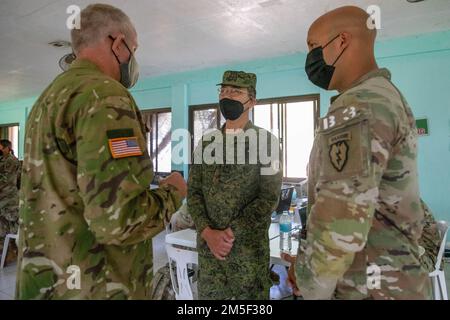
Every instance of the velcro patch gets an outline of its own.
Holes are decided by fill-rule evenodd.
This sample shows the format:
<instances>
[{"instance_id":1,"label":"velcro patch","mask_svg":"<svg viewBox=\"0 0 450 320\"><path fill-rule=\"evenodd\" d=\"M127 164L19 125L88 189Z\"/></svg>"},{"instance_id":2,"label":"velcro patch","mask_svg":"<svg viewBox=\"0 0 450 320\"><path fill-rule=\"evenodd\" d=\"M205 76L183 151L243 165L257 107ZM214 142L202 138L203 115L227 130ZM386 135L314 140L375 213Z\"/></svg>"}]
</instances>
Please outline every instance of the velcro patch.
<instances>
[{"instance_id":1,"label":"velcro patch","mask_svg":"<svg viewBox=\"0 0 450 320\"><path fill-rule=\"evenodd\" d=\"M127 137L134 137L134 130L130 128L127 128L123 129L119 129L107 131L107 135L108 139L115 139Z\"/></svg>"},{"instance_id":2,"label":"velcro patch","mask_svg":"<svg viewBox=\"0 0 450 320\"><path fill-rule=\"evenodd\" d=\"M137 137L124 137L122 138L109 139L109 145L111 153L114 159L118 159L136 156L142 156L143 153L139 145Z\"/></svg>"},{"instance_id":3,"label":"velcro patch","mask_svg":"<svg viewBox=\"0 0 450 320\"><path fill-rule=\"evenodd\" d=\"M371 116L370 106L363 104L357 104L332 108L325 118L320 119L321 126L318 135L320 142L321 158L319 167L320 173L320 178L325 181L333 181L357 176L366 177L369 173L369 167L371 159L371 151L370 128L369 120Z\"/></svg>"},{"instance_id":4,"label":"velcro patch","mask_svg":"<svg viewBox=\"0 0 450 320\"><path fill-rule=\"evenodd\" d=\"M323 180L331 181L354 176L367 176L368 172L368 165L370 161L370 138L368 121L364 119L358 119L359 121L348 122L345 126L338 127L333 130L325 131L319 133L319 137L321 141L321 147L322 151L321 156L320 175Z\"/></svg>"}]
</instances>

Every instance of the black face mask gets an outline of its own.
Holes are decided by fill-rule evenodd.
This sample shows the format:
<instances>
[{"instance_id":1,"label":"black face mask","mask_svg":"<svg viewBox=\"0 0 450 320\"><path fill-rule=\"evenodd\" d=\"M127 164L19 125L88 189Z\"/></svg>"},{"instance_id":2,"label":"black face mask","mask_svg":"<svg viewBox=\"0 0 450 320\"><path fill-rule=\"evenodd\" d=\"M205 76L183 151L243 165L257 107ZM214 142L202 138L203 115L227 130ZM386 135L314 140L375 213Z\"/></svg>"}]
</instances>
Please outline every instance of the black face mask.
<instances>
[{"instance_id":1,"label":"black face mask","mask_svg":"<svg viewBox=\"0 0 450 320\"><path fill-rule=\"evenodd\" d=\"M305 70L307 74L310 81L314 84L323 89L328 90L335 71L335 65L339 60L345 51L345 48L332 65L328 65L324 59L323 54L323 50L335 40L340 36L338 35L323 47L318 47L310 51L307 57L306 61Z\"/></svg>"},{"instance_id":2,"label":"black face mask","mask_svg":"<svg viewBox=\"0 0 450 320\"><path fill-rule=\"evenodd\" d=\"M1 149L0 151L0 157L4 156L3 155L3 151Z\"/></svg>"},{"instance_id":3,"label":"black face mask","mask_svg":"<svg viewBox=\"0 0 450 320\"><path fill-rule=\"evenodd\" d=\"M250 99L246 102L244 104L239 101L226 98L222 99L221 99L219 104L221 112L225 119L228 120L234 121L240 118L245 111L244 105L250 101L252 99Z\"/></svg>"}]
</instances>

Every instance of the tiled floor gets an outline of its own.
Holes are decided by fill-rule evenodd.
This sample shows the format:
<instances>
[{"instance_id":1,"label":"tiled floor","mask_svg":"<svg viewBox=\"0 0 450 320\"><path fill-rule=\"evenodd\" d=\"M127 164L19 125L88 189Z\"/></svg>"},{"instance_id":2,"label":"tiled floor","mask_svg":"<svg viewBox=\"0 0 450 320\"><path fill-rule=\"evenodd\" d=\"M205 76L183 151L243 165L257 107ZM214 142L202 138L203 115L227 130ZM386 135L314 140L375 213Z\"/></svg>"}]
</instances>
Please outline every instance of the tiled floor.
<instances>
[{"instance_id":1,"label":"tiled floor","mask_svg":"<svg viewBox=\"0 0 450 320\"><path fill-rule=\"evenodd\" d=\"M16 264L11 264L0 271L0 300L10 300L14 299L16 276ZM280 285L271 288L271 299L275 300L292 299L291 292L289 288L285 285L287 274L285 268L281 266L275 266L273 270L280 275ZM161 234L154 238L153 244L154 248L154 259L155 263L154 268L156 271L167 263L167 257L165 253L164 234ZM450 261L446 263L445 270L448 290L450 290Z\"/></svg>"}]
</instances>

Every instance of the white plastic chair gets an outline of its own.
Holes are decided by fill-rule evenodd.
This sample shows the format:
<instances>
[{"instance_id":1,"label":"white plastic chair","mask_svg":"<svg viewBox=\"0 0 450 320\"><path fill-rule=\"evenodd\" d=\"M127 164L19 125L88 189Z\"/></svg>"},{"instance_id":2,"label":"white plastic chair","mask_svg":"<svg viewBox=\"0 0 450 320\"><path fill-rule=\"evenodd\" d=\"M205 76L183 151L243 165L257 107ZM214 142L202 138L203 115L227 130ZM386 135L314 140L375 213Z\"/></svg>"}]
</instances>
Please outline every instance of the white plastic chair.
<instances>
[{"instance_id":1,"label":"white plastic chair","mask_svg":"<svg viewBox=\"0 0 450 320\"><path fill-rule=\"evenodd\" d=\"M447 234L449 228L447 222L443 221L439 221L437 225L442 240L439 252L437 258L436 266L435 267L435 271L431 272L429 275L432 280L434 295L435 300L448 300L448 294L446 284L445 274L443 270L441 270L441 265L443 257L445 250Z\"/></svg>"},{"instance_id":2,"label":"white plastic chair","mask_svg":"<svg viewBox=\"0 0 450 320\"><path fill-rule=\"evenodd\" d=\"M17 244L18 234L7 234L4 241L3 250L1 259L0 268L3 269L7 254L10 240L13 239L15 239Z\"/></svg>"},{"instance_id":3,"label":"white plastic chair","mask_svg":"<svg viewBox=\"0 0 450 320\"><path fill-rule=\"evenodd\" d=\"M172 285L176 296L176 300L194 300L194 296L189 278L188 269L188 264L198 264L198 253L194 251L180 249L176 248L171 245L166 245L166 250L168 255L169 261L169 266ZM176 268L176 276L174 270Z\"/></svg>"}]
</instances>

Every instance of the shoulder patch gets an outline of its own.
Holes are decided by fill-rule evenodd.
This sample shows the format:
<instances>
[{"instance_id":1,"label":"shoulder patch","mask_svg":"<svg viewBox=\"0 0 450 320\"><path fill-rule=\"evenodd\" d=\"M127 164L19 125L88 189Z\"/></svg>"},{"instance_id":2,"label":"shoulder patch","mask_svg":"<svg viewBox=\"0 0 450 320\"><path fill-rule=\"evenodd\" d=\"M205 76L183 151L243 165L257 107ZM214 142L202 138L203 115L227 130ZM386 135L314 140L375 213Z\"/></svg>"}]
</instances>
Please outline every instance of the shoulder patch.
<instances>
[{"instance_id":1,"label":"shoulder patch","mask_svg":"<svg viewBox=\"0 0 450 320\"><path fill-rule=\"evenodd\" d=\"M109 139L109 147L112 155L114 159L119 159L136 156L142 156L143 153L139 145L137 137L123 137L119 138Z\"/></svg>"},{"instance_id":2,"label":"shoulder patch","mask_svg":"<svg viewBox=\"0 0 450 320\"><path fill-rule=\"evenodd\" d=\"M320 142L321 156L320 175L321 179L329 181L336 180L353 176L367 176L370 159L370 136L369 127L370 111L351 106L334 110L321 120L321 128L318 133L318 137Z\"/></svg>"},{"instance_id":3,"label":"shoulder patch","mask_svg":"<svg viewBox=\"0 0 450 320\"><path fill-rule=\"evenodd\" d=\"M349 157L350 146L349 142L351 142L351 130L346 132L340 133L336 135L329 138L329 155L331 163L338 172L342 172L347 164Z\"/></svg>"},{"instance_id":4,"label":"shoulder patch","mask_svg":"<svg viewBox=\"0 0 450 320\"><path fill-rule=\"evenodd\" d=\"M130 128L125 128L127 129L120 129L107 131L107 135L108 139L115 139L127 137L133 137L134 135L134 130Z\"/></svg>"}]
</instances>

